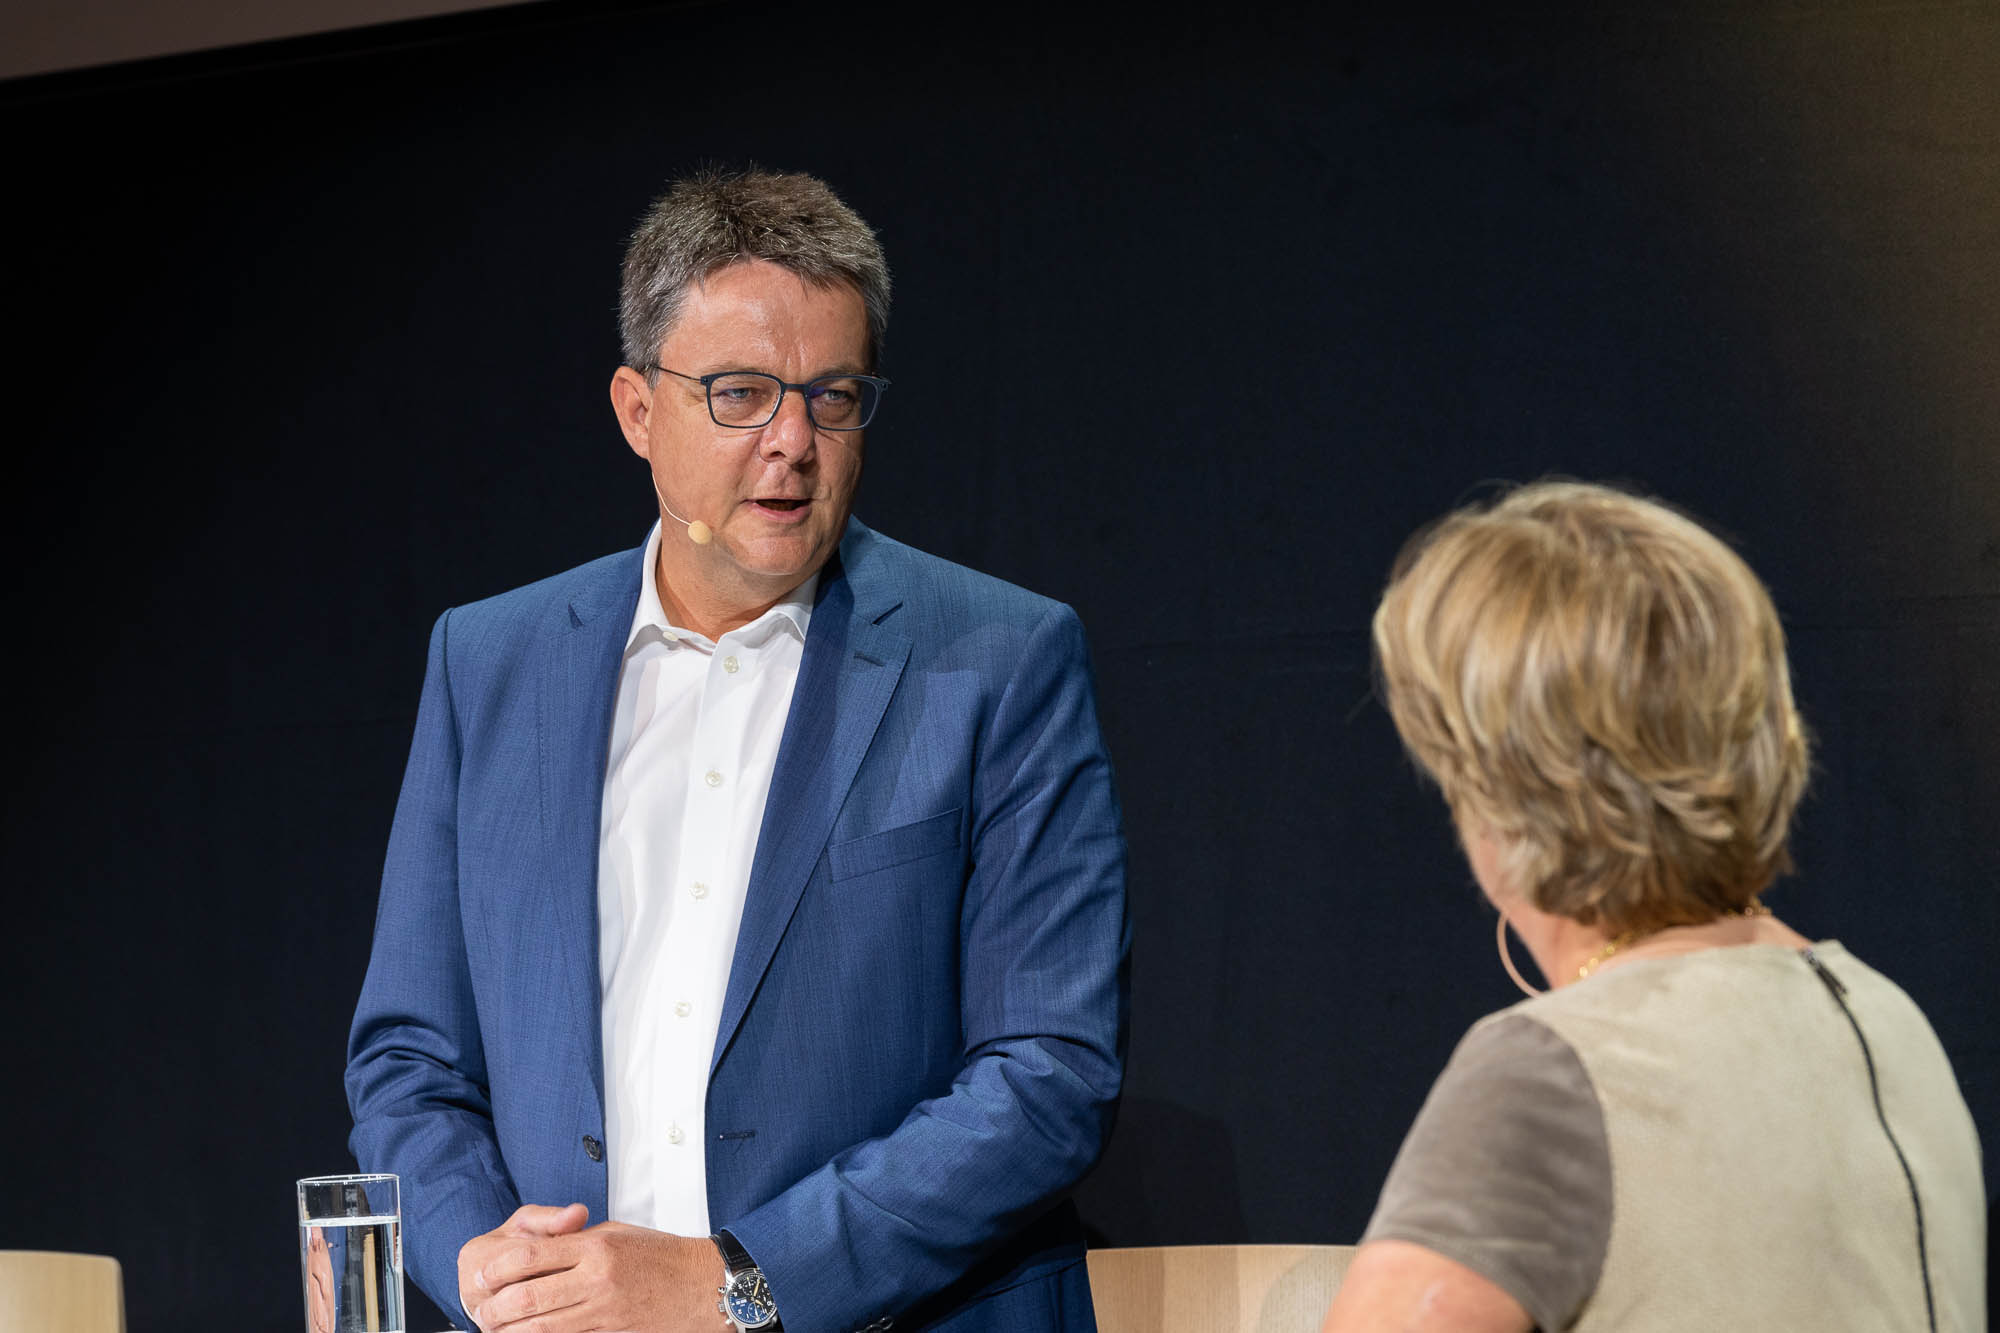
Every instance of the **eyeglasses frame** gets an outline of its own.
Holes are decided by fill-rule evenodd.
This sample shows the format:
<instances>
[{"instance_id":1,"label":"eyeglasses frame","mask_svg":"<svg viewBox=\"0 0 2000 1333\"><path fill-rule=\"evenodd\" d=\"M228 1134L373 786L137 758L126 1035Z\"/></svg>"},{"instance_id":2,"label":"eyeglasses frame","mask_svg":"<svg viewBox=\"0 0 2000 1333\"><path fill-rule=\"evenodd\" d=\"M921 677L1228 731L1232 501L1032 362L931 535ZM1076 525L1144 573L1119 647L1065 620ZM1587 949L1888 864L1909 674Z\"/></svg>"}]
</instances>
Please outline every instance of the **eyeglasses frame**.
<instances>
[{"instance_id":1,"label":"eyeglasses frame","mask_svg":"<svg viewBox=\"0 0 2000 1333\"><path fill-rule=\"evenodd\" d=\"M865 429L879 408L881 396L892 383L887 379L877 376L852 373L831 373L803 383L784 382L778 375L752 370L726 370L699 376L690 375L655 363L644 369L663 372L701 385L704 391L704 402L713 423L725 429L760 429L770 424L782 409L785 393L796 390L802 394L809 419L816 429L839 432L847 432ZM714 381L736 375L756 375L779 384L782 388L769 418L754 424L723 423L716 415L711 394ZM836 379L859 380L875 386L877 398L868 418L857 426L836 426L820 423L813 412L812 386Z\"/></svg>"}]
</instances>

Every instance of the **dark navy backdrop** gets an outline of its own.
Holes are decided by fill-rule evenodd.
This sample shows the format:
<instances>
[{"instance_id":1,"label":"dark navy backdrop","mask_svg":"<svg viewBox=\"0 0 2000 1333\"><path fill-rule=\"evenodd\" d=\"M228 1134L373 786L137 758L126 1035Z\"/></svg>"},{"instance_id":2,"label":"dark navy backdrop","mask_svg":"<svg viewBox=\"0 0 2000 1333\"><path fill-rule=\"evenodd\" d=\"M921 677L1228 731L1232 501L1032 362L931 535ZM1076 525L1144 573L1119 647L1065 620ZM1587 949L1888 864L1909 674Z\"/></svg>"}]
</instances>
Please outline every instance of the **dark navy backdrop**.
<instances>
[{"instance_id":1,"label":"dark navy backdrop","mask_svg":"<svg viewBox=\"0 0 2000 1333\"><path fill-rule=\"evenodd\" d=\"M3 86L9 263L13 754L4 822L11 1017L1 1036L0 1245L101 1250L125 1261L134 1333L297 1328L290 1180L347 1166L340 1063L431 621L440 610L640 540L652 501L606 404L621 238L664 178L705 158L814 170L881 228L899 283L885 367L894 380L858 512L887 533L1075 603L1090 631L1131 834L1136 951L1130 1092L1117 1140L1081 1202L1104 1242L1351 1241L1426 1085L1467 1022L1512 997L1439 805L1414 779L1368 686L1365 620L1401 538L1487 481L1559 473L1634 481L1698 511L1735 539L1776 591L1820 753L1793 879L1771 901L1808 934L1837 936L1904 983L1935 1018L1989 1145L2000 1131L2000 1054L1987 961L2000 934L1993 810L2000 760L2000 15L1987 4L1521 8L1157 7L1129 22L1014 7L964 19L843 17L804 5L548 6Z\"/></svg>"}]
</instances>

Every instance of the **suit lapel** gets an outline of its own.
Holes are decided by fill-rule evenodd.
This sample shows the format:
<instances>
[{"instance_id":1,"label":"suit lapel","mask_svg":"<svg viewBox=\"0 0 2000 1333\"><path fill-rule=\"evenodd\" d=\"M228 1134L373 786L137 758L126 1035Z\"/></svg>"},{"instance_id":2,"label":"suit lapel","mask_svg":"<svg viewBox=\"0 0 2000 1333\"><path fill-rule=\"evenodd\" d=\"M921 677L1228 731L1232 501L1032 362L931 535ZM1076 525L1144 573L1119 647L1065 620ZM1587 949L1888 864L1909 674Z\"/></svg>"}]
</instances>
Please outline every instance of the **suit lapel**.
<instances>
[{"instance_id":1,"label":"suit lapel","mask_svg":"<svg viewBox=\"0 0 2000 1333\"><path fill-rule=\"evenodd\" d=\"M912 647L908 638L879 624L900 603L874 594L866 559L854 559L873 535L851 522L848 540L824 572L761 825L710 1072L731 1043L824 849L835 820L898 683Z\"/></svg>"},{"instance_id":2,"label":"suit lapel","mask_svg":"<svg viewBox=\"0 0 2000 1333\"><path fill-rule=\"evenodd\" d=\"M541 891L549 894L562 963L568 973L556 988L568 995L576 1038L585 1051L600 1110L603 1104L604 1074L602 1049L597 906L597 869L602 801L611 720L622 657L641 580L642 551L611 562L560 609L563 619L547 644L540 674L537 718L542 817L548 856L548 878Z\"/></svg>"}]
</instances>

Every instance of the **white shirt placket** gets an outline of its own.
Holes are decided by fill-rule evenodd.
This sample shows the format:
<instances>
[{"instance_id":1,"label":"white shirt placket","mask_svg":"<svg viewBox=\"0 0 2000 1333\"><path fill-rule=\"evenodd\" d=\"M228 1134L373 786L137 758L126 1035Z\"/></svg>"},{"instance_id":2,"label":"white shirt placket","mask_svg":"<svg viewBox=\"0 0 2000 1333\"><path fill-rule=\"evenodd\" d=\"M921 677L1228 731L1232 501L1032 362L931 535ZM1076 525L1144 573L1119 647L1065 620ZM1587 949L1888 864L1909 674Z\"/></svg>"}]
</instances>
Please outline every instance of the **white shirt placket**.
<instances>
[{"instance_id":1,"label":"white shirt placket","mask_svg":"<svg viewBox=\"0 0 2000 1333\"><path fill-rule=\"evenodd\" d=\"M700 705L689 754L680 861L675 883L686 886L683 910L675 912L660 979L666 989L655 1006L664 1029L657 1068L664 1084L655 1093L663 1114L656 1151L656 1199L699 1199L704 1176L706 1069L712 1056L742 902L745 869L732 863L745 785L755 652L732 630L708 652ZM703 1234L710 1225L705 1215L686 1219L692 1234Z\"/></svg>"},{"instance_id":2,"label":"white shirt placket","mask_svg":"<svg viewBox=\"0 0 2000 1333\"><path fill-rule=\"evenodd\" d=\"M606 1065L607 1187L612 1218L686 1235L708 1234L705 1153L707 1081L763 814L802 655L817 579L806 580L782 605L714 642L667 623L653 575L660 536L657 526L648 538L641 591L620 676L602 810L598 896L602 1027Z\"/></svg>"}]
</instances>

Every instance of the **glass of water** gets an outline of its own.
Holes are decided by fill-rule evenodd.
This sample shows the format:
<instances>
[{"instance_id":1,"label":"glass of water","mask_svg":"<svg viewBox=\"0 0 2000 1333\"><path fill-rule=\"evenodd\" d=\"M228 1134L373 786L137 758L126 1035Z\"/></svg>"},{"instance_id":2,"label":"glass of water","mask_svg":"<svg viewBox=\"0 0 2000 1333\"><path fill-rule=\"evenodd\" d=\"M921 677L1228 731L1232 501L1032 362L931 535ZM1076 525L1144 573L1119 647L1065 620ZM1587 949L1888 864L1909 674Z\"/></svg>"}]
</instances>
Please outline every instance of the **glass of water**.
<instances>
[{"instance_id":1,"label":"glass of water","mask_svg":"<svg viewBox=\"0 0 2000 1333\"><path fill-rule=\"evenodd\" d=\"M399 1179L390 1173L312 1177L297 1181L299 1243L307 1333L403 1333L403 1267L401 1250Z\"/></svg>"}]
</instances>

